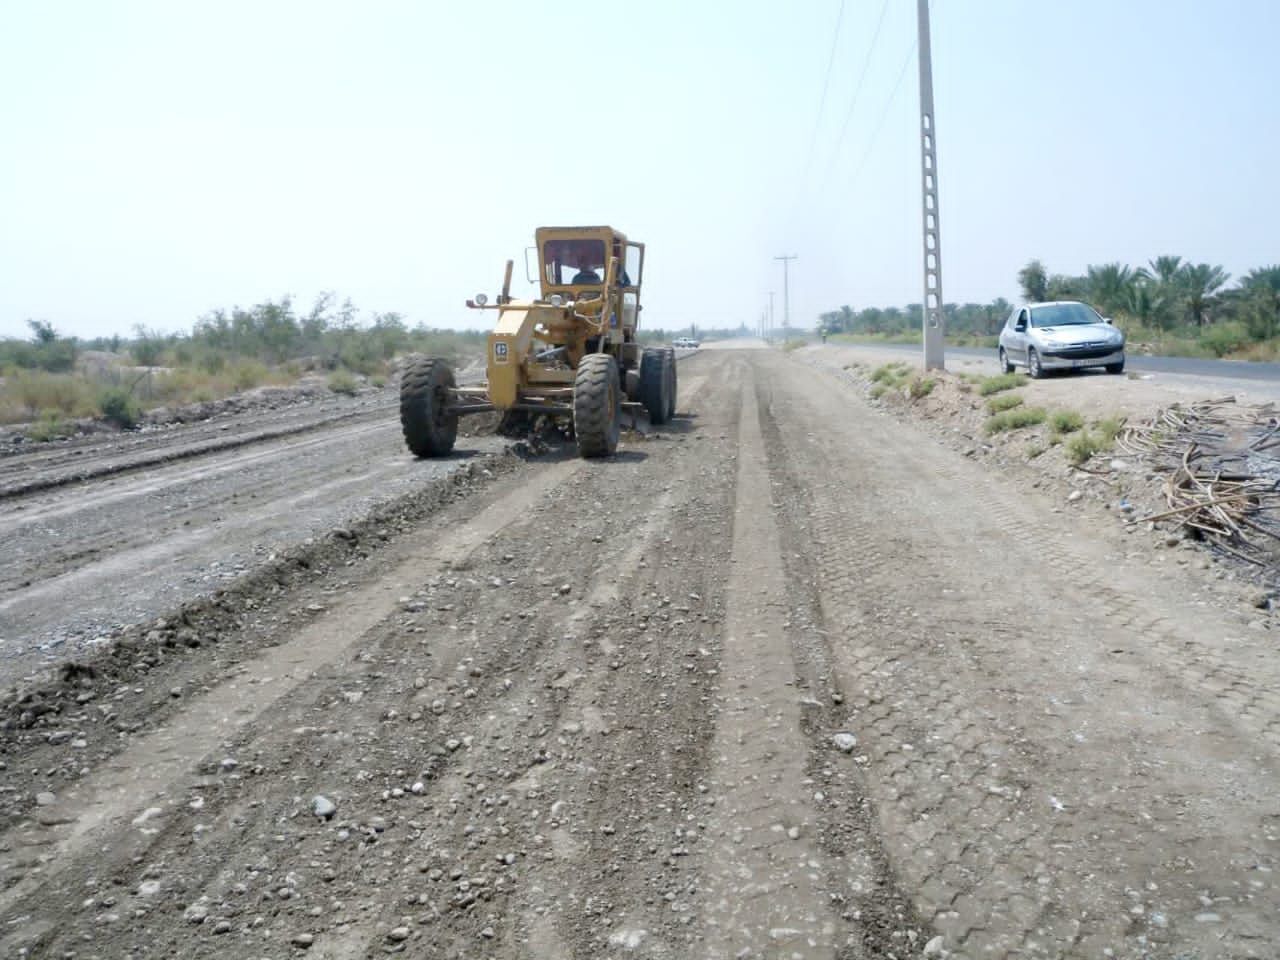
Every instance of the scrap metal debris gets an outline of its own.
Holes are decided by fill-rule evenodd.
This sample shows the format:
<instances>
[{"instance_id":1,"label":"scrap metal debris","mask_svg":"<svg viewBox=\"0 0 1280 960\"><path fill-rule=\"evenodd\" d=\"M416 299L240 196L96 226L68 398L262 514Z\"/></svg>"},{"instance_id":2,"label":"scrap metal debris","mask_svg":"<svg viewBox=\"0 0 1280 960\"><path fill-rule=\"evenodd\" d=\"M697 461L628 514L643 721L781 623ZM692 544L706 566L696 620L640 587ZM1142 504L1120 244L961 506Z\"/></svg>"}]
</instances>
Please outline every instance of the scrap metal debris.
<instances>
[{"instance_id":1,"label":"scrap metal debris","mask_svg":"<svg viewBox=\"0 0 1280 960\"><path fill-rule=\"evenodd\" d=\"M1211 543L1214 547L1238 559L1273 573L1280 573L1280 415L1274 403L1259 405L1236 404L1234 396L1184 405L1177 404L1159 412L1150 422L1128 425L1116 440L1128 453L1142 457L1164 476L1164 491L1169 508L1137 521L1168 521Z\"/></svg>"}]
</instances>

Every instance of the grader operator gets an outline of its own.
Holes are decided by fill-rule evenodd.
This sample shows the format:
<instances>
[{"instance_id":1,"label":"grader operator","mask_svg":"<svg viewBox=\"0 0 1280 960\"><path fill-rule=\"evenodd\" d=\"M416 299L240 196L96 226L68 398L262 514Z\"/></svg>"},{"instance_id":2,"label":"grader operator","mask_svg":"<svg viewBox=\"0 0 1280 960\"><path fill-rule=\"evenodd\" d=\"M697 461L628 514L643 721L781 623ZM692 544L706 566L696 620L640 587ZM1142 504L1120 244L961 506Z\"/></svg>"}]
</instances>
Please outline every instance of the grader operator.
<instances>
[{"instance_id":1,"label":"grader operator","mask_svg":"<svg viewBox=\"0 0 1280 960\"><path fill-rule=\"evenodd\" d=\"M666 423L675 413L678 375L672 348L643 348L637 340L645 248L611 227L539 227L535 235L539 296L529 301L510 297L513 261L507 261L502 291L493 305L483 293L465 303L471 309L496 311L496 323L487 341L486 382L483 386L458 386L448 362L437 358L416 358L406 367L401 382L400 410L403 433L410 451L421 458L448 455L455 443L459 416L487 411L552 417L570 424L582 457L604 457L616 451L623 408L645 409L652 424Z\"/></svg>"}]
</instances>

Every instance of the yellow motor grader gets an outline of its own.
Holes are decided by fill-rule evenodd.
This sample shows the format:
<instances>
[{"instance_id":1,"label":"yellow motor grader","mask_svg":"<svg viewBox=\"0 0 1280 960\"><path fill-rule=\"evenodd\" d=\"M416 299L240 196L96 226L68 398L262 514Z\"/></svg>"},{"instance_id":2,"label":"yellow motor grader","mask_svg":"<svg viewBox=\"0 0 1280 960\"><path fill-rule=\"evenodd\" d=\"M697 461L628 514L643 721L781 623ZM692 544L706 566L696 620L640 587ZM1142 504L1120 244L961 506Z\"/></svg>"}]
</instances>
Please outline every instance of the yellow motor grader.
<instances>
[{"instance_id":1,"label":"yellow motor grader","mask_svg":"<svg viewBox=\"0 0 1280 960\"><path fill-rule=\"evenodd\" d=\"M604 457L616 451L624 408L645 410L652 424L666 423L675 413L677 386L675 355L671 348L643 348L637 341L645 247L606 225L585 227L541 227L535 233L539 296L533 300L515 300L510 295L513 261L507 261L502 291L492 305L483 293L465 303L471 309L497 311L496 325L487 340L487 382L482 386L459 386L447 361L435 358L415 358L403 372L400 397L401 423L407 446L419 458L448 455L455 443L459 416L493 410L513 415L547 416L570 423L581 457Z\"/></svg>"}]
</instances>

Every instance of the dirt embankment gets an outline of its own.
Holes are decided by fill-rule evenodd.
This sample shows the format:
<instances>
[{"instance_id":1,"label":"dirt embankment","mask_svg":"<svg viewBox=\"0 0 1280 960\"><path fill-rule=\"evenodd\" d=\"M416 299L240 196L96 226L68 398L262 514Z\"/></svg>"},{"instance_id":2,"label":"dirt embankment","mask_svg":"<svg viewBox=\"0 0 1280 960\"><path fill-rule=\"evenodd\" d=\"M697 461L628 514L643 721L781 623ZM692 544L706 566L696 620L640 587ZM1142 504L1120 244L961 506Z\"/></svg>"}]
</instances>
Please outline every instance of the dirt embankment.
<instances>
[{"instance_id":1,"label":"dirt embankment","mask_svg":"<svg viewBox=\"0 0 1280 960\"><path fill-rule=\"evenodd\" d=\"M798 352L796 360L831 371L856 385L871 404L926 427L937 440L996 471L1009 484L1008 497L1028 489L1050 491L1062 501L1051 509L1069 516L1083 514L1115 524L1133 540L1133 558L1158 566L1170 550L1179 564L1194 566L1218 581L1223 602L1242 602L1263 614L1273 607L1280 610L1280 566L1242 564L1225 552L1212 550L1174 517L1170 523L1148 523L1143 518L1164 514L1169 506L1165 491L1167 471L1118 445L1105 444L1084 462L1075 462L1069 445L1075 433L1060 433L1051 425L1054 413L1079 414L1081 430L1101 439L1099 424L1145 423L1167 407L1229 397L1243 407L1273 405L1280 400L1280 387L1249 381L1215 381L1174 376L1056 376L1038 381L1024 379L1020 387L984 397L980 392L980 379L997 374L996 363L965 358L952 362L946 372L924 375L934 383L927 395L913 399L906 387L891 389L876 397L875 372L887 363L916 363L915 356L905 360L900 352L871 348L812 348ZM1019 397L1022 408L1042 408L1050 419L1033 426L993 433L987 428L992 416L989 399Z\"/></svg>"}]
</instances>

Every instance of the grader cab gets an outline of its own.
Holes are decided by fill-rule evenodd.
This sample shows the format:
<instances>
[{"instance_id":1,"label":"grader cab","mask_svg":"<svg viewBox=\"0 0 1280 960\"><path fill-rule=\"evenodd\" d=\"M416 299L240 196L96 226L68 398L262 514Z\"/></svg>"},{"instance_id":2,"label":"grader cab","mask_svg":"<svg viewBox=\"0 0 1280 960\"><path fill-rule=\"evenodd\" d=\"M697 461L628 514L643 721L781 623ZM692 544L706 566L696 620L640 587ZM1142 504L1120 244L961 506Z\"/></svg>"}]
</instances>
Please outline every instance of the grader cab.
<instances>
[{"instance_id":1,"label":"grader cab","mask_svg":"<svg viewBox=\"0 0 1280 960\"><path fill-rule=\"evenodd\" d=\"M492 305L483 293L465 302L469 308L496 312L496 322L487 342L486 384L459 386L446 360L418 357L406 367L401 382L400 410L403 433L410 451L421 458L448 455L455 443L459 416L493 410L513 415L546 416L570 424L582 457L604 457L616 451L624 409L645 410L652 424L666 423L675 413L678 375L672 348L643 348L637 340L645 247L608 226L539 228L535 233L539 294L534 300L516 300L510 296L513 262L508 260L501 293Z\"/></svg>"}]
</instances>

